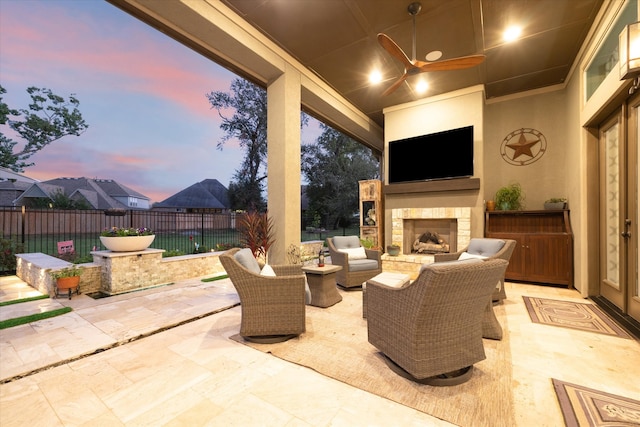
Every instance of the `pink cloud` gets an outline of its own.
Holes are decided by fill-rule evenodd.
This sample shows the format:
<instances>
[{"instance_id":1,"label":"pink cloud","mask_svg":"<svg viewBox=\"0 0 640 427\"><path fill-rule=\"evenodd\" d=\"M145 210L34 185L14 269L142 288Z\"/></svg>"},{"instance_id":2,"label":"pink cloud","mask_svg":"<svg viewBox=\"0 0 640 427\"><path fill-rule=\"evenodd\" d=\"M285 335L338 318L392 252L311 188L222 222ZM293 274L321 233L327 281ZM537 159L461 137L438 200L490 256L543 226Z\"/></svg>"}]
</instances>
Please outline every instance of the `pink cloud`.
<instances>
[{"instance_id":1,"label":"pink cloud","mask_svg":"<svg viewBox=\"0 0 640 427\"><path fill-rule=\"evenodd\" d=\"M28 69L43 77L51 73L72 75L75 82L82 81L87 84L101 83L111 91L133 91L164 99L185 109L191 114L207 117L212 116L205 94L212 90L227 90L229 80L233 75L207 59L172 41L168 37L141 23L124 28L97 22L90 16L78 16L63 9L52 7L43 7L47 3L36 3L36 8L15 7L11 11L12 19L2 19L4 41L0 41L4 57L10 58L16 69L14 73L5 69L15 78L20 77L20 69ZM166 38L168 42L158 43L160 38Z\"/></svg>"}]
</instances>

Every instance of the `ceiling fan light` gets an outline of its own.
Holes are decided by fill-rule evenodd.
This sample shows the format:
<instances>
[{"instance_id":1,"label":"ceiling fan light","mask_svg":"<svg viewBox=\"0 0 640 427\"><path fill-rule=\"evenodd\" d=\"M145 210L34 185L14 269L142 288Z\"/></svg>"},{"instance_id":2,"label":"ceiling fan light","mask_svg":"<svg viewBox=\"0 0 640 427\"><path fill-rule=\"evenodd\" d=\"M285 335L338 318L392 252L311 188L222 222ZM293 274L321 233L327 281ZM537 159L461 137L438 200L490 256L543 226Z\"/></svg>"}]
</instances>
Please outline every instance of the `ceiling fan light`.
<instances>
[{"instance_id":1,"label":"ceiling fan light","mask_svg":"<svg viewBox=\"0 0 640 427\"><path fill-rule=\"evenodd\" d=\"M429 86L427 82L425 80L421 79L416 83L415 88L416 92L419 94L425 93L428 90Z\"/></svg>"},{"instance_id":2,"label":"ceiling fan light","mask_svg":"<svg viewBox=\"0 0 640 427\"><path fill-rule=\"evenodd\" d=\"M369 78L370 83L375 85L376 84L380 83L382 80L382 75L379 70L375 70L370 73Z\"/></svg>"},{"instance_id":3,"label":"ceiling fan light","mask_svg":"<svg viewBox=\"0 0 640 427\"><path fill-rule=\"evenodd\" d=\"M520 36L522 32L522 28L518 26L514 25L510 26L504 31L503 36L503 40L508 43L518 39Z\"/></svg>"}]
</instances>

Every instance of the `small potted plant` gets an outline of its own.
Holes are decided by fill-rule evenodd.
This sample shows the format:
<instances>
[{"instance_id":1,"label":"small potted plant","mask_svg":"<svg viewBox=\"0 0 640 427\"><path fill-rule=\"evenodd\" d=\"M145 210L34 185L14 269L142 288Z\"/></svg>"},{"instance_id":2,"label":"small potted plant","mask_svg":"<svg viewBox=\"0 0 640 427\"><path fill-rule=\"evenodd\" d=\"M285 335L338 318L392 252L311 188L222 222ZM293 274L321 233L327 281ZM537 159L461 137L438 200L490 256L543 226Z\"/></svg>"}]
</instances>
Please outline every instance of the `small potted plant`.
<instances>
[{"instance_id":1,"label":"small potted plant","mask_svg":"<svg viewBox=\"0 0 640 427\"><path fill-rule=\"evenodd\" d=\"M500 210L519 210L523 208L524 193L519 183L515 182L499 189L496 193L495 200L496 207Z\"/></svg>"},{"instance_id":2,"label":"small potted plant","mask_svg":"<svg viewBox=\"0 0 640 427\"><path fill-rule=\"evenodd\" d=\"M548 210L561 210L566 208L567 199L565 198L550 198L544 202L544 208Z\"/></svg>"},{"instance_id":3,"label":"small potted plant","mask_svg":"<svg viewBox=\"0 0 640 427\"><path fill-rule=\"evenodd\" d=\"M63 291L67 291L70 300L74 288L77 295L79 292L79 288L80 278L83 268L74 264L72 265L50 273L51 277L56 281L55 289L54 289L56 297Z\"/></svg>"}]
</instances>

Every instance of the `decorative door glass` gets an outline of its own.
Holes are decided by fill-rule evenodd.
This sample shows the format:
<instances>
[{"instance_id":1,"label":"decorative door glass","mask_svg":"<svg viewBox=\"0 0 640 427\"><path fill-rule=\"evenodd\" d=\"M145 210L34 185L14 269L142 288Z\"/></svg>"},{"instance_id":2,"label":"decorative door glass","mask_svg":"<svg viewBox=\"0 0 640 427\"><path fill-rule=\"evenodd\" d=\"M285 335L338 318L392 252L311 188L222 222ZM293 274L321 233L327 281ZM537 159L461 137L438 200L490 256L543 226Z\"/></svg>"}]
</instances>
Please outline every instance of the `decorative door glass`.
<instances>
[{"instance_id":1,"label":"decorative door glass","mask_svg":"<svg viewBox=\"0 0 640 427\"><path fill-rule=\"evenodd\" d=\"M620 155L619 125L617 123L606 131L605 136L605 192L606 196L605 207L606 241L606 271L605 278L609 284L617 289L620 287L620 271L619 267L620 253L620 247L619 238L620 234L619 213L620 179L619 161Z\"/></svg>"}]
</instances>

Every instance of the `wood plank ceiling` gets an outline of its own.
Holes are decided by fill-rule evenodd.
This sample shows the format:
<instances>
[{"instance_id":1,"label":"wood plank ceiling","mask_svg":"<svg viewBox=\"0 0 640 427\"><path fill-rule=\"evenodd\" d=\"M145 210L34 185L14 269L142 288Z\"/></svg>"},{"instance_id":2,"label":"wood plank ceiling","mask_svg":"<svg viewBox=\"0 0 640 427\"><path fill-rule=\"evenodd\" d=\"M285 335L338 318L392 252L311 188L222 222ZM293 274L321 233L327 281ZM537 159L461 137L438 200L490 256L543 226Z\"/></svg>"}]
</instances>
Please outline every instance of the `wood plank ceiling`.
<instances>
[{"instance_id":1,"label":"wood plank ceiling","mask_svg":"<svg viewBox=\"0 0 640 427\"><path fill-rule=\"evenodd\" d=\"M564 83L595 18L604 0L421 0L422 10L416 17L416 58L423 61L427 53L436 50L443 52L442 60L474 54L485 54L487 59L479 66L464 70L430 72L420 74L428 79L429 91L419 96L412 88L412 76L396 92L382 97L382 92L403 73L402 65L381 48L376 39L378 33L387 33L411 58L413 22L407 8L411 1L385 0L221 0L228 6L310 69L375 121L383 127L382 108L479 84L484 84L487 99L497 98L525 91ZM502 41L502 32L510 24L522 25L523 35L518 41L508 44ZM369 84L368 75L374 67L381 71L384 80L378 85Z\"/></svg>"}]
</instances>

